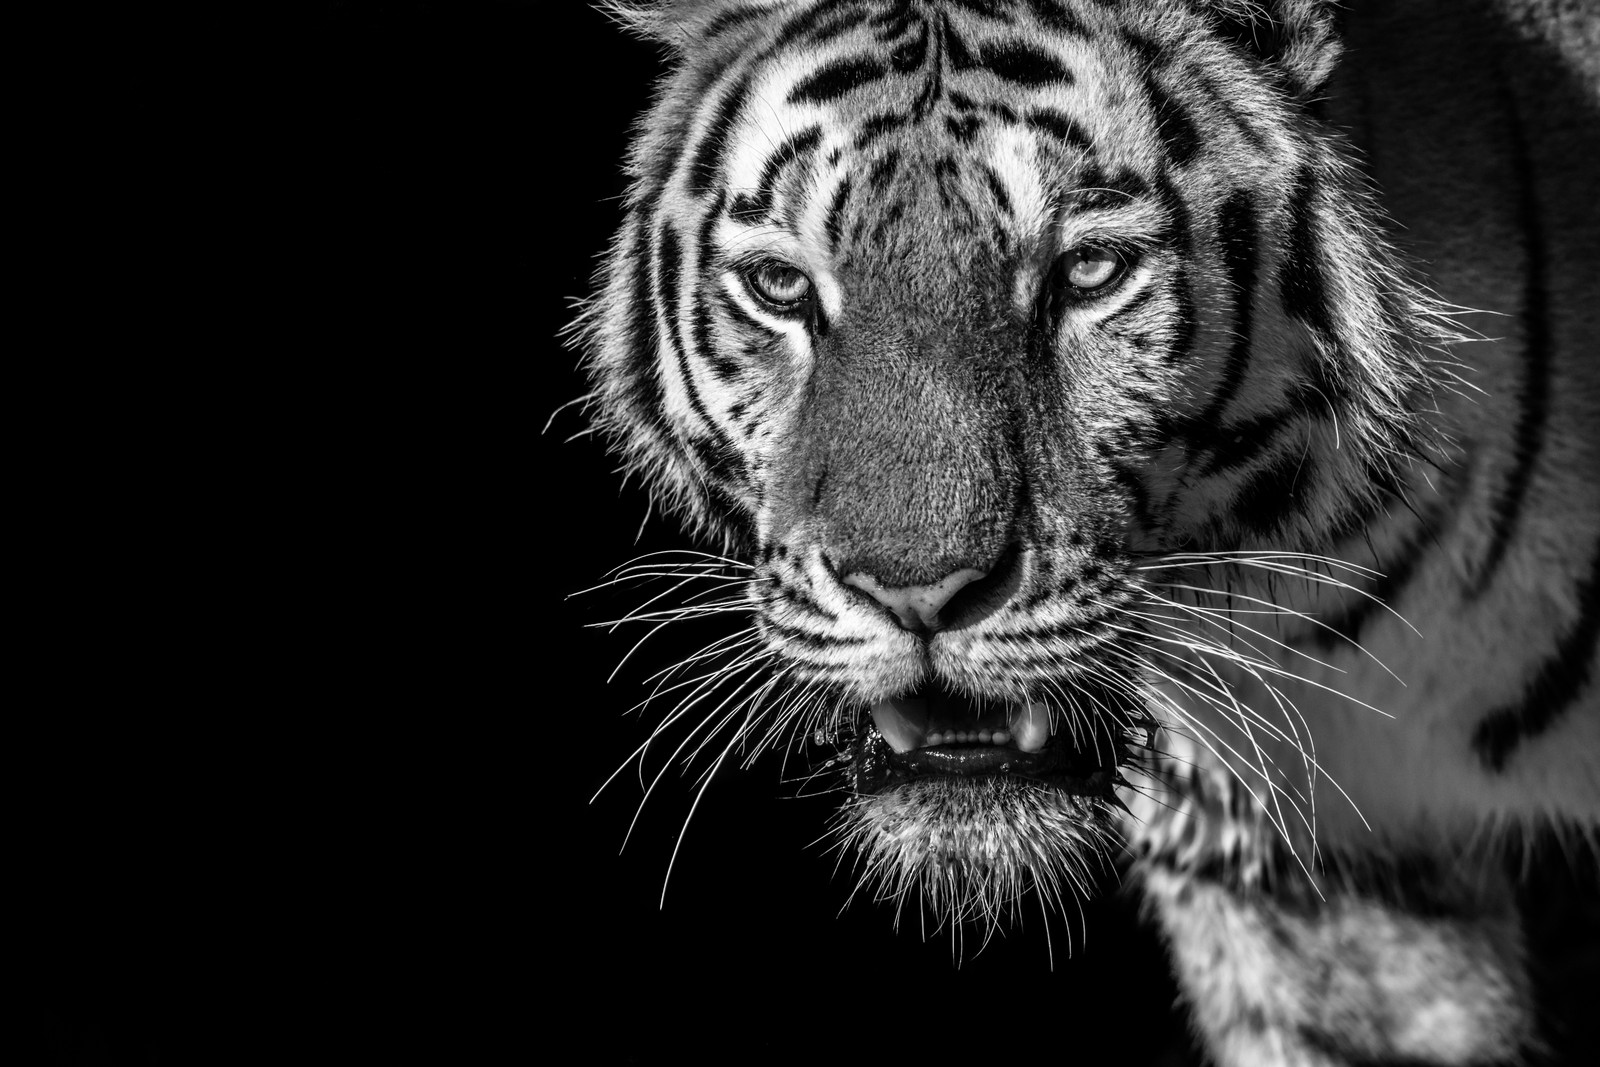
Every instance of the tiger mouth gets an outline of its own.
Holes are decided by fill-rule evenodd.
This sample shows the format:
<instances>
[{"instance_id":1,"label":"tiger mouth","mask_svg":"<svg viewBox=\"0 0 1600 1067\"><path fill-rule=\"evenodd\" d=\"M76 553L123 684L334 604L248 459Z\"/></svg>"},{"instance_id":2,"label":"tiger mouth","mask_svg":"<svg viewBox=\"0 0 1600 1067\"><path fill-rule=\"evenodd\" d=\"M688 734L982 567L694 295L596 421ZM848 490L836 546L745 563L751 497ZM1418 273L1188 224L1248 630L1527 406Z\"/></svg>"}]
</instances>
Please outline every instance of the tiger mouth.
<instances>
[{"instance_id":1,"label":"tiger mouth","mask_svg":"<svg viewBox=\"0 0 1600 1067\"><path fill-rule=\"evenodd\" d=\"M1090 732L1039 702L987 702L960 694L934 680L915 692L879 702L870 709L873 728L861 742L855 760L857 790L867 794L879 793L912 780L937 775L956 777L1004 775L1028 779L1061 791L1081 795L1109 795L1125 751L1120 728L1107 725Z\"/></svg>"}]
</instances>

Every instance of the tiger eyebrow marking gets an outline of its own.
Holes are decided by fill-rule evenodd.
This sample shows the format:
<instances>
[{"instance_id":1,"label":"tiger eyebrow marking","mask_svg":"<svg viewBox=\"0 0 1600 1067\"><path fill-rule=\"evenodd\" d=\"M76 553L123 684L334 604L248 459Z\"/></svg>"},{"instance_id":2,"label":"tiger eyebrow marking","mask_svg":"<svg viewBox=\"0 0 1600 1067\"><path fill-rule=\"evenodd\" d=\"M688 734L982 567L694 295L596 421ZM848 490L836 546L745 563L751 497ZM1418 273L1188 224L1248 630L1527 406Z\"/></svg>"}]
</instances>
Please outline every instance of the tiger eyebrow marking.
<instances>
[{"instance_id":1,"label":"tiger eyebrow marking","mask_svg":"<svg viewBox=\"0 0 1600 1067\"><path fill-rule=\"evenodd\" d=\"M983 70L1001 79L1033 89L1054 83L1069 85L1075 81L1073 74L1052 54L1031 44L1015 39L976 46L975 52L945 22L943 31L951 71Z\"/></svg>"},{"instance_id":2,"label":"tiger eyebrow marking","mask_svg":"<svg viewBox=\"0 0 1600 1067\"><path fill-rule=\"evenodd\" d=\"M762 170L755 193L739 193L733 198L728 214L739 222L760 222L770 214L778 177L782 170L794 161L815 151L821 140L821 127L814 125L787 139L767 160Z\"/></svg>"},{"instance_id":3,"label":"tiger eyebrow marking","mask_svg":"<svg viewBox=\"0 0 1600 1067\"><path fill-rule=\"evenodd\" d=\"M1057 111L1049 109L1031 109L1025 118L1027 125L1046 133L1067 146L1091 153L1094 149L1094 142L1075 120Z\"/></svg>"},{"instance_id":4,"label":"tiger eyebrow marking","mask_svg":"<svg viewBox=\"0 0 1600 1067\"><path fill-rule=\"evenodd\" d=\"M1095 168L1084 175L1080 186L1064 191L1063 196L1069 199L1071 208L1078 212L1088 212L1119 206L1149 197L1150 186L1134 172L1124 172L1114 175L1107 175Z\"/></svg>"},{"instance_id":5,"label":"tiger eyebrow marking","mask_svg":"<svg viewBox=\"0 0 1600 1067\"><path fill-rule=\"evenodd\" d=\"M791 104L821 104L840 98L853 91L880 80L888 74L888 67L876 58L858 55L835 61L820 68L793 88L786 99Z\"/></svg>"}]
</instances>

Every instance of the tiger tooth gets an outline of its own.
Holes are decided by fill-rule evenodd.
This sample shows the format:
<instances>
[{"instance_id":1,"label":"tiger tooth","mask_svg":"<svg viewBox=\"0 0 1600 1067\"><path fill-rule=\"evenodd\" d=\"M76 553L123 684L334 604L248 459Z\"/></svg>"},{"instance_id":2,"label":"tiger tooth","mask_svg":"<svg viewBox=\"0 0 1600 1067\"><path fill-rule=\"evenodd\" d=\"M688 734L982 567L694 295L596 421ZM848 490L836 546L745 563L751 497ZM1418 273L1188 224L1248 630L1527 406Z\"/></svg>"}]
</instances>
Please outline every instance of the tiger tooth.
<instances>
[{"instance_id":1,"label":"tiger tooth","mask_svg":"<svg viewBox=\"0 0 1600 1067\"><path fill-rule=\"evenodd\" d=\"M1006 720L1011 736L1011 743L1021 751L1031 753L1041 751L1051 735L1050 715L1044 703L1035 702L1011 709Z\"/></svg>"},{"instance_id":2,"label":"tiger tooth","mask_svg":"<svg viewBox=\"0 0 1600 1067\"><path fill-rule=\"evenodd\" d=\"M902 699L883 700L871 708L871 716L878 731L895 753L905 753L922 746L926 738L928 718L927 700L921 699Z\"/></svg>"}]
</instances>

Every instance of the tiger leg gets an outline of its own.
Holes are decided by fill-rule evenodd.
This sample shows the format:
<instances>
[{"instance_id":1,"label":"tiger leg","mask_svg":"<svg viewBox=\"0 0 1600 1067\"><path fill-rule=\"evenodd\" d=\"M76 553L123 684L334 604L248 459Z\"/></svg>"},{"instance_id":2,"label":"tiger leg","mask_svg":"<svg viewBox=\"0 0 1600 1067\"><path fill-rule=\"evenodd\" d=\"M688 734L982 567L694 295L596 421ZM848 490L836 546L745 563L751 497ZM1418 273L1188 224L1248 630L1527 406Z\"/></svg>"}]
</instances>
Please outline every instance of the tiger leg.
<instances>
[{"instance_id":1,"label":"tiger leg","mask_svg":"<svg viewBox=\"0 0 1600 1067\"><path fill-rule=\"evenodd\" d=\"M1463 880L1475 885L1397 889L1392 883L1370 893L1348 884L1326 895L1245 892L1204 876L1146 863L1138 872L1148 905L1158 918L1197 1030L1218 1067L1348 1067L1379 1064L1508 1065L1540 1061L1534 1000L1514 886L1497 870Z\"/></svg>"}]
</instances>

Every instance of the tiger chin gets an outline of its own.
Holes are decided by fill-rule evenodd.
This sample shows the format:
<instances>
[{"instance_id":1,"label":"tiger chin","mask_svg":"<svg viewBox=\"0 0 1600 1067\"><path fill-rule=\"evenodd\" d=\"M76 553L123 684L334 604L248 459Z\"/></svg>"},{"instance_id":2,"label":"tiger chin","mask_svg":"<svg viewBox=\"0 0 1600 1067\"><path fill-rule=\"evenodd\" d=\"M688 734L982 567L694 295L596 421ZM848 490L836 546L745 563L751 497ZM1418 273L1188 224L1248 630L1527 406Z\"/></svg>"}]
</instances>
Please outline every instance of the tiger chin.
<instances>
[{"instance_id":1,"label":"tiger chin","mask_svg":"<svg viewBox=\"0 0 1600 1067\"><path fill-rule=\"evenodd\" d=\"M1106 865L1121 863L1163 932L1199 1041L1220 1065L1556 1062L1586 1041L1562 1005L1597 974L1600 709L1594 661L1600 622L1600 246L1592 161L1600 154L1600 16L1540 0L1378 3L1031 0L664 0L607 5L620 21L670 47L673 64L636 134L626 217L581 320L593 422L656 501L720 553L647 564L685 601L645 620L722 614L750 620L689 661L659 732L722 761L809 744L842 795L834 832L872 894L958 930L1007 922L1029 898L1068 911Z\"/></svg>"}]
</instances>

